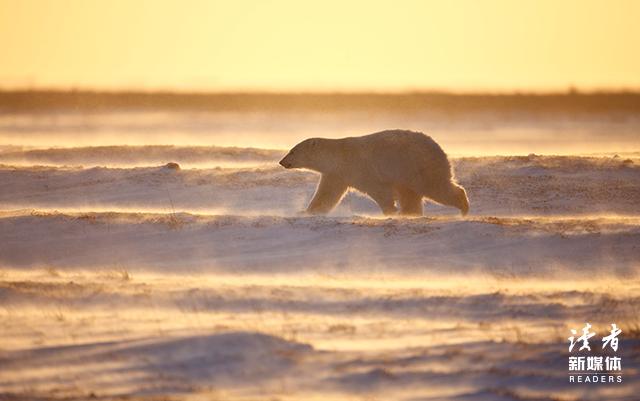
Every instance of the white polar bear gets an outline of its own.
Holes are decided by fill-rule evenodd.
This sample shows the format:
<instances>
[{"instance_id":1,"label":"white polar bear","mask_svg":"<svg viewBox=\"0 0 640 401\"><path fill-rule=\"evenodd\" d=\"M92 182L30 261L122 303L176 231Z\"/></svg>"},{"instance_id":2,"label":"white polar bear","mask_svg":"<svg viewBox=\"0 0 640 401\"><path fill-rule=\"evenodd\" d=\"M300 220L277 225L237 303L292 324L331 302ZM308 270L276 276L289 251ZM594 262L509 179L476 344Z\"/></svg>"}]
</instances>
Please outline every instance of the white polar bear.
<instances>
[{"instance_id":1,"label":"white polar bear","mask_svg":"<svg viewBox=\"0 0 640 401\"><path fill-rule=\"evenodd\" d=\"M454 181L450 164L442 148L430 137L422 133L403 130L389 130L363 136L338 139L310 138L296 145L280 162L283 167L308 169L319 172L322 176L315 194L307 210L310 214L324 214L330 212L339 202L349 187L369 195L380 207L385 215L396 214L395 200L399 201L401 215L422 215L422 198L427 197L440 204L458 208L464 216L469 212L469 202L465 190Z\"/></svg>"}]
</instances>

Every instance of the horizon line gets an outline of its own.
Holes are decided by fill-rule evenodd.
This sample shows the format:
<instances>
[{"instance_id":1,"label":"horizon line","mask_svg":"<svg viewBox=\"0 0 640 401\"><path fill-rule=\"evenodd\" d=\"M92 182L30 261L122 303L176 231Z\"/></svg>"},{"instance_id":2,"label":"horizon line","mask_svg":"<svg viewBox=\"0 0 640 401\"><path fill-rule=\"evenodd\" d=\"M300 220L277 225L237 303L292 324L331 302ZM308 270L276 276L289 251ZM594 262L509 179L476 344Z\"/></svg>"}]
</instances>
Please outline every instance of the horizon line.
<instances>
[{"instance_id":1,"label":"horizon line","mask_svg":"<svg viewBox=\"0 0 640 401\"><path fill-rule=\"evenodd\" d=\"M289 89L280 90L270 89L238 89L212 90L206 89L200 90L168 88L123 88L81 87L30 86L20 87L4 87L0 85L0 94L12 93L72 93L105 94L113 95L120 94L137 94L152 95L156 94L169 95L270 95L331 95L335 96L344 95L367 95L386 96L409 95L489 96L546 96L569 95L635 95L640 94L640 87L608 87L585 89L574 86L570 86L564 89L548 89L542 90L528 89L490 90L463 90L428 88L390 90L364 89L293 90Z\"/></svg>"}]
</instances>

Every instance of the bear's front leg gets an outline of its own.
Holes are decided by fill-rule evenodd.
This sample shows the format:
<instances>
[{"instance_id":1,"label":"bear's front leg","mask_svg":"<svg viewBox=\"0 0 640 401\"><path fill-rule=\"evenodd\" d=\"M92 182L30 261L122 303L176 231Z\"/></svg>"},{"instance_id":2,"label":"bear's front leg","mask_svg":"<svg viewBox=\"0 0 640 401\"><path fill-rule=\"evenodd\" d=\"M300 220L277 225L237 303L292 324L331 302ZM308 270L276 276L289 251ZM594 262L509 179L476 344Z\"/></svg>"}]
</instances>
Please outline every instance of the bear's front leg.
<instances>
[{"instance_id":1,"label":"bear's front leg","mask_svg":"<svg viewBox=\"0 0 640 401\"><path fill-rule=\"evenodd\" d=\"M379 188L371 189L366 192L380 207L384 215L392 215L397 213L397 207L396 209L392 188L386 186L382 186Z\"/></svg>"},{"instance_id":2,"label":"bear's front leg","mask_svg":"<svg viewBox=\"0 0 640 401\"><path fill-rule=\"evenodd\" d=\"M339 202L347 189L347 185L340 179L331 175L323 174L315 194L307 209L307 213L312 214L325 214L330 212Z\"/></svg>"}]
</instances>

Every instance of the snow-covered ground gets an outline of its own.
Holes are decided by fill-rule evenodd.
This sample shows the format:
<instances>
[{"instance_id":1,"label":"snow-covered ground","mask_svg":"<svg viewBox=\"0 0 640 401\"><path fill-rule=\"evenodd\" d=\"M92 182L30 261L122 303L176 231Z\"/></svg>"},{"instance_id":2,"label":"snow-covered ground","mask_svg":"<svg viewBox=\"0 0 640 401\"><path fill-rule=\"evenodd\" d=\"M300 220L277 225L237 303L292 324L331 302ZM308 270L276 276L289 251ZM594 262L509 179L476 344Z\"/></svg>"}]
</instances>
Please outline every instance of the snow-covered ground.
<instances>
[{"instance_id":1,"label":"snow-covered ground","mask_svg":"<svg viewBox=\"0 0 640 401\"><path fill-rule=\"evenodd\" d=\"M639 392L640 334L640 145L620 147L617 155L604 148L601 154L552 156L469 156L452 158L458 180L468 191L472 210L466 218L437 204L426 204L423 218L384 218L371 200L352 191L329 217L300 215L312 195L319 176L311 172L282 170L276 163L286 150L275 147L249 148L176 143L145 145L110 136L111 143L76 143L54 148L42 145L46 134L20 137L21 116L0 119L0 270L0 400L79 400L84 399L123 400L386 399L419 400L635 400ZM623 383L597 384L569 383L567 361L570 329L579 329L591 322L599 340L615 322L623 330L617 355L623 357ZM128 116L76 124L68 137L92 124L114 127ZM30 130L44 130L48 125L37 119ZM594 355L604 355L599 343L593 343ZM180 163L181 170L163 166L168 162ZM177 128L160 121L166 131Z\"/></svg>"}]
</instances>

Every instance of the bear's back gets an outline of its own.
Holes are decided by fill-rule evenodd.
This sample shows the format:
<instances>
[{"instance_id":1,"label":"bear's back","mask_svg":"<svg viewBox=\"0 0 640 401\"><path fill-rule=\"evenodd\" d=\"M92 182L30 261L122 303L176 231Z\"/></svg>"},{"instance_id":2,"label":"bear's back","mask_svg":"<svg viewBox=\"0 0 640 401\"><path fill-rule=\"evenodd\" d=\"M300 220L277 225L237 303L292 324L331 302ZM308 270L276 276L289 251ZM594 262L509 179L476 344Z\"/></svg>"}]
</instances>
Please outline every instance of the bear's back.
<instances>
[{"instance_id":1,"label":"bear's back","mask_svg":"<svg viewBox=\"0 0 640 401\"><path fill-rule=\"evenodd\" d=\"M367 160L369 167L373 169L372 173L383 178L395 181L414 180L419 177L427 181L426 184L433 184L450 180L452 176L451 169L447 156L440 146L429 136L422 133L406 130L387 130L351 139L356 141L358 147Z\"/></svg>"},{"instance_id":2,"label":"bear's back","mask_svg":"<svg viewBox=\"0 0 640 401\"><path fill-rule=\"evenodd\" d=\"M388 146L392 148L398 147L401 150L407 150L408 147L419 147L420 151L429 153L430 157L437 157L446 159L446 155L438 143L429 136L423 133L414 131L406 130L397 129L382 131L358 137L364 141L382 146Z\"/></svg>"}]
</instances>

